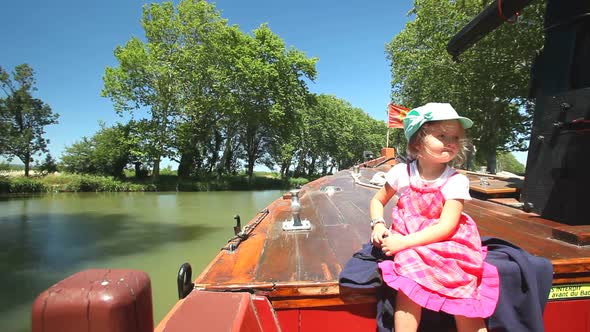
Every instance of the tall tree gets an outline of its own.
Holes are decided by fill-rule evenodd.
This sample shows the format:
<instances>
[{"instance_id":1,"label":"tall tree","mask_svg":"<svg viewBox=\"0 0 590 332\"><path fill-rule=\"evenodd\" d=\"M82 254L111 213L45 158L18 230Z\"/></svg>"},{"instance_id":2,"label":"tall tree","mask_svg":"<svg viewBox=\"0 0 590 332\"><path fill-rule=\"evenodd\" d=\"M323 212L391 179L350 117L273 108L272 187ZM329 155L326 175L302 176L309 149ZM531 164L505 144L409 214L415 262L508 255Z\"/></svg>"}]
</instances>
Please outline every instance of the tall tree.
<instances>
[{"instance_id":1,"label":"tall tree","mask_svg":"<svg viewBox=\"0 0 590 332\"><path fill-rule=\"evenodd\" d=\"M208 172L215 167L220 158L220 150L232 145L224 144L228 138L226 130L228 114L233 112L230 81L234 58L233 49L243 33L236 27L229 27L214 6L204 1L181 1L178 5L179 34L183 43L182 56L184 60L180 64L179 80L184 83L181 87L181 95L179 113L175 120L174 140L171 158L179 162L179 175L184 176Z\"/></svg>"},{"instance_id":2,"label":"tall tree","mask_svg":"<svg viewBox=\"0 0 590 332\"><path fill-rule=\"evenodd\" d=\"M141 22L146 34L146 43L134 37L123 46L118 46L114 53L119 63L118 67L107 67L103 78L104 82L103 96L108 97L114 102L115 109L119 114L141 109L146 109L149 115L147 120L150 124L144 134L150 143L146 152L151 158L153 162L153 179L157 180L159 176L159 166L162 157L166 156L168 135L171 130L171 120L178 110L178 88L182 85L177 80L178 64L182 59L179 50L181 46L180 37L177 32L174 5L169 2L161 4L145 5Z\"/></svg>"},{"instance_id":3,"label":"tall tree","mask_svg":"<svg viewBox=\"0 0 590 332\"><path fill-rule=\"evenodd\" d=\"M237 83L236 98L240 119L238 123L239 133L242 145L246 154L246 173L251 177L253 173L254 166L260 157L268 152L272 141L278 137L287 137L291 131L300 121L300 112L306 105L308 94L308 89L304 79L312 80L316 77L315 58L307 58L304 53L294 48L287 49L283 40L275 34L266 25L262 25L253 31L253 37L247 36L242 46L241 56L236 65Z\"/></svg>"},{"instance_id":4,"label":"tall tree","mask_svg":"<svg viewBox=\"0 0 590 332\"><path fill-rule=\"evenodd\" d=\"M415 107L428 102L449 102L461 113L472 118L476 123L470 131L479 154L486 160L490 170L495 170L496 151L521 150L526 149L525 139L530 127L530 105L532 101L528 99L528 84L530 68L535 54L542 45L542 17L544 2L537 2L526 8L516 24L505 24L492 34L488 35L461 56L459 62L454 61L446 51L446 45L455 33L480 12L486 4L478 0L453 1L449 0L415 0L412 14L416 17L386 46L386 53L391 61L392 81L392 100L409 107Z\"/></svg>"},{"instance_id":5,"label":"tall tree","mask_svg":"<svg viewBox=\"0 0 590 332\"><path fill-rule=\"evenodd\" d=\"M134 37L124 47L117 47L115 54L119 62L119 67L105 69L103 95L112 99L118 113L143 109L148 110L148 115L145 136L149 141L147 154L153 159L153 179L157 179L159 175L159 164L162 157L169 157L179 162L182 175L188 175L197 164L202 165L204 154L214 155L207 145L218 130L215 125L223 113L227 91L223 73L227 45L231 44L231 35L227 35L226 20L222 19L213 5L203 0L182 0L176 6L171 2L147 5L143 9L142 25L146 34L146 43Z\"/></svg>"},{"instance_id":6,"label":"tall tree","mask_svg":"<svg viewBox=\"0 0 590 332\"><path fill-rule=\"evenodd\" d=\"M47 145L50 141L44 137L46 125L57 124L58 114L52 112L51 107L39 99L32 97L33 92L36 91L34 73L33 69L28 64L22 64L15 67L12 77L0 66L0 86L6 97L0 99L0 129L2 133L0 141L0 153L10 158L17 157L23 162L25 169L25 176L29 176L30 166L34 155L38 153L47 152Z\"/></svg>"}]
</instances>

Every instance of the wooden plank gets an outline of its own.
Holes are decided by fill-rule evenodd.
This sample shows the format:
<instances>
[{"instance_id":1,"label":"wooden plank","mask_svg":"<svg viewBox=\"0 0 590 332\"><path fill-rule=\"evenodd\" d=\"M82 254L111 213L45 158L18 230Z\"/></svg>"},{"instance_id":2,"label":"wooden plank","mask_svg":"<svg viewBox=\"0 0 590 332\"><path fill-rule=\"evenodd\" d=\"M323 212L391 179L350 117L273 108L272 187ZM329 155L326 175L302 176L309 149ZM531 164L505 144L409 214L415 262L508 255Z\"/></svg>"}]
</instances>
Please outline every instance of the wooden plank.
<instances>
[{"instance_id":1,"label":"wooden plank","mask_svg":"<svg viewBox=\"0 0 590 332\"><path fill-rule=\"evenodd\" d=\"M534 232L550 238L562 241L564 245L568 244L572 244L580 246L590 244L590 226L576 226L566 225L545 219L533 213L526 213L520 210L514 208L499 206L482 201L474 200L472 204L476 205L478 210L487 211L493 217L502 216L506 216L512 224L520 224L530 228L528 231L530 233Z\"/></svg>"},{"instance_id":2,"label":"wooden plank","mask_svg":"<svg viewBox=\"0 0 590 332\"><path fill-rule=\"evenodd\" d=\"M312 230L306 233L304 237L299 237L296 244L298 260L297 264L298 274L298 280L304 281L330 281L337 280L341 267L334 253L334 248L329 245L323 223L317 222L312 228ZM319 220L317 213L321 211L313 210L315 214L311 216L315 220Z\"/></svg>"},{"instance_id":3,"label":"wooden plank","mask_svg":"<svg viewBox=\"0 0 590 332\"><path fill-rule=\"evenodd\" d=\"M343 267L352 256L352 254L360 249L363 243L366 243L366 239L361 239L358 234L350 225L344 224L345 225L333 226L328 226L324 229L327 235L327 241L332 248L336 259L339 264L340 271L338 271L336 277L339 275Z\"/></svg>"},{"instance_id":4,"label":"wooden plank","mask_svg":"<svg viewBox=\"0 0 590 332\"><path fill-rule=\"evenodd\" d=\"M510 194L515 194L519 192L519 189L515 187L510 187L508 183L504 181L500 180L491 180L487 180L484 185L481 181L471 181L469 186L471 191L475 191L475 192L487 195Z\"/></svg>"},{"instance_id":5,"label":"wooden plank","mask_svg":"<svg viewBox=\"0 0 590 332\"><path fill-rule=\"evenodd\" d=\"M552 231L553 238L560 240L580 246L590 245L590 225L574 226L564 225L557 227L553 228L553 233Z\"/></svg>"},{"instance_id":6,"label":"wooden plank","mask_svg":"<svg viewBox=\"0 0 590 332\"><path fill-rule=\"evenodd\" d=\"M284 210L281 214L277 214L277 217L271 225L271 230L265 242L264 249L257 256L259 259L256 269L255 280L267 282L290 281L294 281L298 280L298 269L297 265L298 255L296 251L296 245L297 237L306 236L303 234L288 234L282 231L282 221L291 219L291 213Z\"/></svg>"},{"instance_id":7,"label":"wooden plank","mask_svg":"<svg viewBox=\"0 0 590 332\"><path fill-rule=\"evenodd\" d=\"M474 196L480 195L484 197L498 197L513 196L519 193L523 184L523 180L516 178L504 178L495 176L491 174L469 172L465 171L459 171L467 176L470 182L470 189Z\"/></svg>"},{"instance_id":8,"label":"wooden plank","mask_svg":"<svg viewBox=\"0 0 590 332\"><path fill-rule=\"evenodd\" d=\"M335 204L334 201L329 198L327 194L316 192L317 193L310 194L308 206L305 207L306 211L310 211L307 213L312 213L315 217L314 221L318 222L325 226L336 225L340 225L345 223L344 216ZM340 192L333 195L337 195L338 199L344 199L344 194Z\"/></svg>"},{"instance_id":9,"label":"wooden plank","mask_svg":"<svg viewBox=\"0 0 590 332\"><path fill-rule=\"evenodd\" d=\"M277 218L277 214L283 214L287 205L281 197L269 205L270 212L260 224L255 228L246 241L242 242L235 252L229 252L222 250L203 271L195 280L196 287L206 288L210 285L249 283L253 283L253 277L258 264L258 259L264 247L270 226ZM257 219L256 215L245 227L253 224Z\"/></svg>"},{"instance_id":10,"label":"wooden plank","mask_svg":"<svg viewBox=\"0 0 590 332\"><path fill-rule=\"evenodd\" d=\"M355 231L349 220L345 219L335 202L326 195L314 195L313 200L314 208L325 207L316 214L319 221L323 226L323 231L325 234L326 242L330 247L338 264L337 268L336 275L340 273L342 266L350 257L350 251L354 252L355 248L360 248L362 243L358 235ZM337 193L333 196L339 200L344 201L342 193Z\"/></svg>"}]
</instances>

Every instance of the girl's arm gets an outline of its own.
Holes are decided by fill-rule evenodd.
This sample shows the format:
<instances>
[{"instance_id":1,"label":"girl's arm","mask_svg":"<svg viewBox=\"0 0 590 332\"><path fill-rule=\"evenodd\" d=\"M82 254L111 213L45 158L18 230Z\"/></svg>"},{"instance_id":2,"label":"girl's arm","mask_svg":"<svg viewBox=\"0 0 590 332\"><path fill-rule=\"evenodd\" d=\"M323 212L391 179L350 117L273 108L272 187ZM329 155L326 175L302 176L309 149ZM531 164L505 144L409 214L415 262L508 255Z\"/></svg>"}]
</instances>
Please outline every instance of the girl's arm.
<instances>
[{"instance_id":1,"label":"girl's arm","mask_svg":"<svg viewBox=\"0 0 590 332\"><path fill-rule=\"evenodd\" d=\"M392 255L402 250L407 248L425 245L445 240L452 236L458 225L463 208L464 200L460 199L450 199L445 202L439 221L439 222L424 229L414 233L404 236L398 235L389 237L382 246L384 252L388 255Z\"/></svg>"},{"instance_id":2,"label":"girl's arm","mask_svg":"<svg viewBox=\"0 0 590 332\"><path fill-rule=\"evenodd\" d=\"M384 220L384 207L387 203L394 195L396 191L386 182L383 187L379 189L379 190L370 201L370 215L372 220L377 220L379 219ZM389 233L387 226L383 223L377 223L374 227L371 234L371 239L372 243L376 246L380 246L383 241L384 235L388 235Z\"/></svg>"}]
</instances>

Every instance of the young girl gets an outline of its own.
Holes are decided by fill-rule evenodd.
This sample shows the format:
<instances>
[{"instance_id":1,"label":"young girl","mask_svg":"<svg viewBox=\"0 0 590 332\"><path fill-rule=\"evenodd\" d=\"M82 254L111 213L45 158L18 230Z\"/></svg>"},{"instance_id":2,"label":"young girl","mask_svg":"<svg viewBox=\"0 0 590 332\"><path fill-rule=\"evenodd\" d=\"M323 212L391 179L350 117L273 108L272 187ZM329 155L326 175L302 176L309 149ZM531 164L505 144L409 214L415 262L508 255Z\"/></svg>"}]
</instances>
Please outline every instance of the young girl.
<instances>
[{"instance_id":1,"label":"young girl","mask_svg":"<svg viewBox=\"0 0 590 332\"><path fill-rule=\"evenodd\" d=\"M472 121L457 114L450 104L440 103L430 103L410 111L403 120L405 135L408 140L408 152L413 162L406 164L396 164L386 175L386 183L371 200L370 207L373 230L371 236L373 244L393 259L379 263L384 282L397 291L394 319L394 332L416 331L420 322L421 308L445 312L454 315L458 331L487 331L483 318L491 316L495 309L499 294L499 282L497 269L484 261L486 249L481 247L481 241L475 222L463 212L464 200L470 200L468 178L448 166L456 157L461 158L465 142L463 130L472 127ZM395 194L398 202L392 213L393 222L391 228L387 230L383 217L384 206Z\"/></svg>"}]
</instances>

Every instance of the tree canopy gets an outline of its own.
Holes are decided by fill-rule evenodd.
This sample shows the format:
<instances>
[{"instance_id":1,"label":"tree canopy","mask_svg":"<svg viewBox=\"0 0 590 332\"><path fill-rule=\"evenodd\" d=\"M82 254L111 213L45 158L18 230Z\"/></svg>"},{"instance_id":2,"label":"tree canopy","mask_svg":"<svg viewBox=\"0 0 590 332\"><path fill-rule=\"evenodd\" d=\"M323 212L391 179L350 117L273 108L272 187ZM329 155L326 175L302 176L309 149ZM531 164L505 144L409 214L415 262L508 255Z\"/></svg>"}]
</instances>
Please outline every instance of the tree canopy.
<instances>
[{"instance_id":1,"label":"tree canopy","mask_svg":"<svg viewBox=\"0 0 590 332\"><path fill-rule=\"evenodd\" d=\"M49 141L45 136L45 125L57 124L58 114L52 112L51 107L39 99L32 96L33 92L36 91L34 74L34 70L28 64L22 64L15 67L12 76L0 66L0 87L6 96L0 99L0 142L0 154L5 155L10 159L17 156L24 164L25 176L29 176L30 165L35 154L46 152Z\"/></svg>"},{"instance_id":2,"label":"tree canopy","mask_svg":"<svg viewBox=\"0 0 590 332\"><path fill-rule=\"evenodd\" d=\"M447 0L416 0L411 14L415 17L386 47L387 56L391 61L392 83L392 100L408 107L416 107L429 102L449 102L463 115L471 118L476 125L469 131L477 150L478 158L486 161L490 170L494 172L497 151L524 150L531 123L532 100L528 99L528 85L530 70L535 54L542 46L543 40L542 36L544 3L540 2L533 3L525 9L515 24L506 24L484 38L460 57L459 61L454 61L446 51L446 44L459 30L482 10L486 4L478 0L455 1Z\"/></svg>"}]
</instances>

